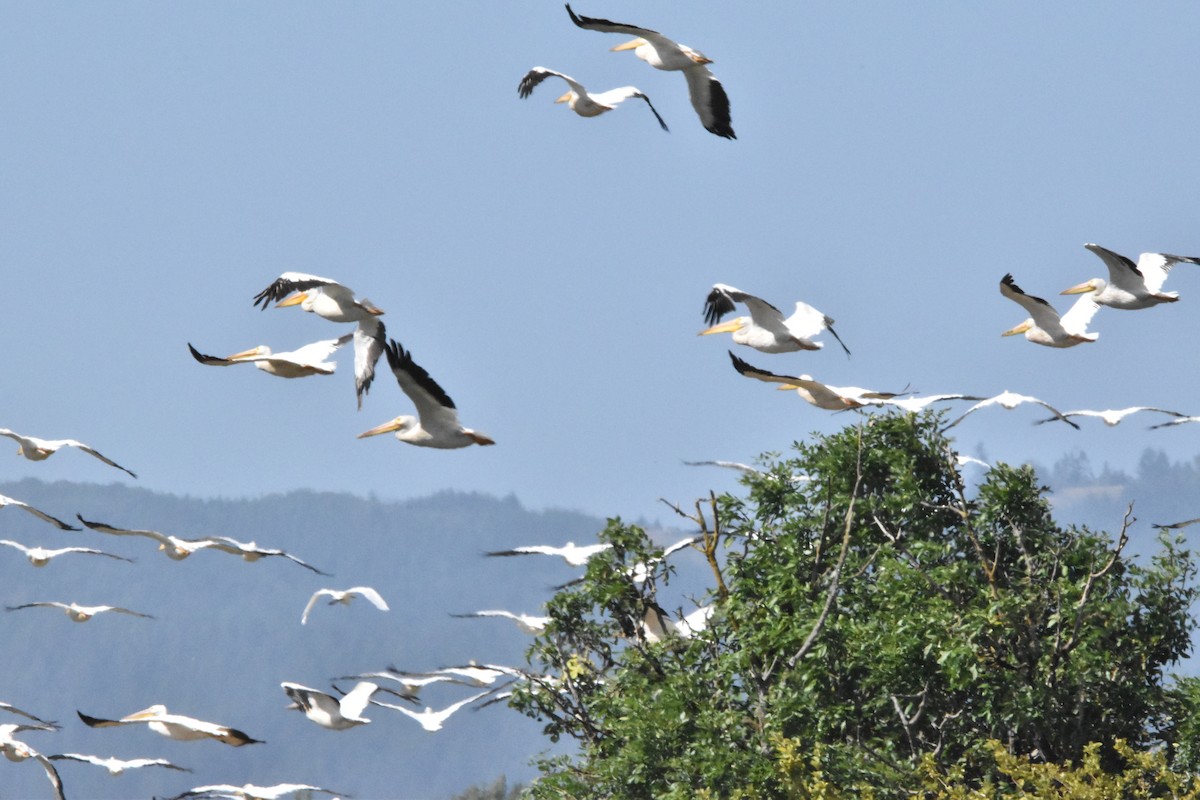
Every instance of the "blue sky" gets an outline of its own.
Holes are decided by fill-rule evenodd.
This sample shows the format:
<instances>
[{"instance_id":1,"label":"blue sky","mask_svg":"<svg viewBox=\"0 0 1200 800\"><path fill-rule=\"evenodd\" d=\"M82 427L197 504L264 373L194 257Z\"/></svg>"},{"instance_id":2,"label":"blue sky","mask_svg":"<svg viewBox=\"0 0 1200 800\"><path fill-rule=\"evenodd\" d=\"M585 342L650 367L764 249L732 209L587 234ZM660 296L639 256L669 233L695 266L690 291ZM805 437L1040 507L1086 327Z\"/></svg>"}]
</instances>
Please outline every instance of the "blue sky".
<instances>
[{"instance_id":1,"label":"blue sky","mask_svg":"<svg viewBox=\"0 0 1200 800\"><path fill-rule=\"evenodd\" d=\"M734 373L727 338L698 338L707 288L724 281L786 307L801 298L834 317L853 358L837 349L770 357L740 348L752 365L847 385L991 395L1005 389L1036 395L1065 409L1150 404L1200 414L1192 348L1200 331L1200 267L1179 266L1168 281L1183 302L1142 312L1100 311L1097 343L1060 352L999 335L1025 316L996 287L1003 273L1065 310L1059 290L1104 272L1082 243L1093 241L1134 257L1144 250L1200 255L1195 45L1200 9L1189 3L692 4L611 0L576 11L654 28L706 52L731 99L736 142L706 133L691 110L681 75L654 71L630 54L607 52L623 38L574 28L560 3L5 3L0 6L0 254L8 291L2 325L8 365L0 425L39 436L81 438L140 474L139 486L199 496L250 496L304 486L404 498L449 488L515 495L526 505L667 518L659 497L686 504L735 476L682 466L682 459L746 459L850 422ZM347 351L336 376L284 382L247 368L207 369L190 359L185 344L219 355L261 344L287 350L346 330L294 309L255 310L250 298L286 269L334 277L385 309L388 329L457 401L464 423L494 436L498 446L442 453L355 435L409 409L386 368L358 413ZM964 453L1051 462L1066 450L1088 449L1094 462L1130 468L1148 445L1190 459L1200 426L1150 432L1138 416L1117 427L1031 426L1034 410L980 412L956 429ZM664 134L639 104L586 120L551 102L563 90L551 81L520 101L516 83L535 64L562 71L599 90L632 83L647 93L672 129ZM40 464L3 460L7 476L132 481L77 452Z\"/></svg>"}]
</instances>

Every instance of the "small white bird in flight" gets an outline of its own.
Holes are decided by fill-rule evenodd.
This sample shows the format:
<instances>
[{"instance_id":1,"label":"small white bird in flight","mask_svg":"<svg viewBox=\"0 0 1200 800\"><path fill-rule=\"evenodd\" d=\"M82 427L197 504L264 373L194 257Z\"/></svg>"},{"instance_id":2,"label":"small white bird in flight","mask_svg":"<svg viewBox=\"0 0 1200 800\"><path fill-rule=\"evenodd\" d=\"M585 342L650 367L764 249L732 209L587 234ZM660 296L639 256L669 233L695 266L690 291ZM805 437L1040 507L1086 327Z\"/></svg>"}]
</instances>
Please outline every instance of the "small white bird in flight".
<instances>
[{"instance_id":1,"label":"small white bird in flight","mask_svg":"<svg viewBox=\"0 0 1200 800\"><path fill-rule=\"evenodd\" d=\"M617 107L622 101L634 97L644 99L664 131L670 130L647 96L636 87L627 86L592 94L581 84L571 77L559 72L538 66L531 69L521 80L518 87L518 93L521 98L528 98L536 87L547 78L552 76L560 78L568 84L570 90L558 98L554 103L567 103L569 108L581 117L594 117Z\"/></svg>"},{"instance_id":2,"label":"small white bird in flight","mask_svg":"<svg viewBox=\"0 0 1200 800\"><path fill-rule=\"evenodd\" d=\"M813 339L823 331L828 329L849 357L850 352L832 327L834 320L806 303L797 301L795 313L785 319L779 309L760 298L724 284L715 284L705 300L705 320L711 326L698 334L703 335L731 332L733 341L765 353L778 353L821 349L824 344ZM750 313L750 317L740 316L726 323L718 324L721 318L735 310L737 302L745 304Z\"/></svg>"},{"instance_id":3,"label":"small white bird in flight","mask_svg":"<svg viewBox=\"0 0 1200 800\"><path fill-rule=\"evenodd\" d=\"M111 535L130 536L136 536L151 539L159 543L159 549L169 558L173 560L183 560L199 550L215 546L216 542L212 538L194 539L186 539L150 530L128 529L123 529L101 522L88 520L77 514L77 518L87 528Z\"/></svg>"},{"instance_id":4,"label":"small white bird in flight","mask_svg":"<svg viewBox=\"0 0 1200 800\"><path fill-rule=\"evenodd\" d=\"M384 324L377 318L385 313L366 299L356 300L352 290L328 278L296 272L285 272L254 298L254 305L266 310L271 301L277 301L277 307L300 306L302 310L336 323L358 323L354 332L356 393L359 408L374 378L375 365L383 351L386 334Z\"/></svg>"},{"instance_id":5,"label":"small white bird in flight","mask_svg":"<svg viewBox=\"0 0 1200 800\"><path fill-rule=\"evenodd\" d=\"M537 554L561 557L568 564L576 567L586 565L589 559L601 552L611 549L612 545L608 543L599 543L591 545L577 545L571 541L561 547L543 545L521 546L510 550L486 552L486 555L504 557Z\"/></svg>"},{"instance_id":6,"label":"small white bird in flight","mask_svg":"<svg viewBox=\"0 0 1200 800\"><path fill-rule=\"evenodd\" d=\"M24 502L2 495L0 495L0 508L11 506L23 509L38 518L57 527L62 530L71 531L79 531L80 529L70 525Z\"/></svg>"},{"instance_id":7,"label":"small white bird in flight","mask_svg":"<svg viewBox=\"0 0 1200 800\"><path fill-rule=\"evenodd\" d=\"M84 622L88 621L98 614L106 612L114 612L154 620L153 616L121 607L115 607L106 605L90 606L84 606L74 603L66 603L51 601L44 602L34 602L13 606L6 606L7 611L15 611L23 609L38 607L57 608L63 610L70 619L75 622Z\"/></svg>"},{"instance_id":8,"label":"small white bird in flight","mask_svg":"<svg viewBox=\"0 0 1200 800\"><path fill-rule=\"evenodd\" d=\"M279 800L292 794L304 792L307 799L315 792L328 795L350 797L344 793L308 784L281 783L271 786L260 786L252 784L237 786L226 784L199 786L171 798L167 800L182 800L186 798L205 798L212 800L219 798L226 800Z\"/></svg>"},{"instance_id":9,"label":"small white bird in flight","mask_svg":"<svg viewBox=\"0 0 1200 800\"><path fill-rule=\"evenodd\" d=\"M43 461L64 447L71 447L79 449L107 464L123 471L136 479L136 474L106 457L91 447L79 441L71 439L55 440L49 440L36 437L22 435L8 429L0 429L0 435L14 440L19 444L18 454L32 461Z\"/></svg>"},{"instance_id":10,"label":"small white bird in flight","mask_svg":"<svg viewBox=\"0 0 1200 800\"><path fill-rule=\"evenodd\" d=\"M897 397L900 393L883 392L855 387L840 387L824 384L807 375L795 376L779 375L753 366L729 352L735 370L744 376L766 382L781 384L781 389L785 390L794 389L799 396L811 404L827 410L839 411L854 408L860 408L876 400L883 400Z\"/></svg>"},{"instance_id":11,"label":"small white bird in flight","mask_svg":"<svg viewBox=\"0 0 1200 800\"><path fill-rule=\"evenodd\" d=\"M690 638L706 628L714 609L712 604L700 607L677 620L672 619L659 605L653 603L648 605L643 620L642 632L647 641L654 643L660 642L671 636L682 638Z\"/></svg>"},{"instance_id":12,"label":"small white bird in flight","mask_svg":"<svg viewBox=\"0 0 1200 800\"><path fill-rule=\"evenodd\" d=\"M1083 246L1099 257L1108 268L1109 279L1094 278L1065 290L1061 294L1083 294L1090 297L1095 303L1118 309L1133 310L1148 308L1158 304L1175 302L1179 299L1178 292L1162 292L1162 287L1172 267L1181 262L1200 264L1200 258L1158 253L1141 253L1136 265L1126 257L1093 243L1088 243Z\"/></svg>"},{"instance_id":13,"label":"small white bird in flight","mask_svg":"<svg viewBox=\"0 0 1200 800\"><path fill-rule=\"evenodd\" d=\"M0 540L0 544L22 551L34 567L45 567L52 559L65 554L76 553L103 556L131 563L134 560L92 548L82 547L68 547L53 549L38 547L30 547L11 540Z\"/></svg>"},{"instance_id":14,"label":"small white bird in flight","mask_svg":"<svg viewBox=\"0 0 1200 800\"><path fill-rule=\"evenodd\" d=\"M371 681L360 681L347 693L339 699L327 693L291 682L284 682L280 684L293 703L287 707L304 711L305 716L320 726L332 730L342 730L367 724L371 721L362 715L373 693L380 687Z\"/></svg>"},{"instance_id":15,"label":"small white bird in flight","mask_svg":"<svg viewBox=\"0 0 1200 800\"><path fill-rule=\"evenodd\" d=\"M1010 272L1003 277L1000 284L1001 294L1025 308L1030 317L1020 324L1004 332L1001 336L1009 336L1023 333L1028 341L1049 347L1064 348L1098 340L1099 334L1088 332L1087 327L1099 307L1092 297L1084 295L1061 317L1047 301L1027 294L1016 285Z\"/></svg>"},{"instance_id":16,"label":"small white bird in flight","mask_svg":"<svg viewBox=\"0 0 1200 800\"><path fill-rule=\"evenodd\" d=\"M491 693L489 689L461 700L437 711L427 706L423 711L417 712L403 706L372 700L371 702L377 705L399 711L417 721L426 731L433 732L441 730L446 720L461 708Z\"/></svg>"},{"instance_id":17,"label":"small white bird in flight","mask_svg":"<svg viewBox=\"0 0 1200 800\"><path fill-rule=\"evenodd\" d=\"M1060 419L1067 424L1076 429L1080 428L1076 423L1066 418L1060 411L1044 401L1034 397L1006 391L975 404L960 416L943 428L943 432L955 426L970 414L982 408L997 405L1007 410L1011 410L1024 403L1031 403L1042 406L1054 414L1056 419Z\"/></svg>"},{"instance_id":18,"label":"small white bird in flight","mask_svg":"<svg viewBox=\"0 0 1200 800\"><path fill-rule=\"evenodd\" d=\"M311 596L303 611L301 622L304 626L311 611L320 598L329 597L328 605L336 604L349 605L355 596L362 596L378 609L382 611L388 611L389 607L380 594L370 586L357 586L346 590L320 589Z\"/></svg>"},{"instance_id":19,"label":"small white bird in flight","mask_svg":"<svg viewBox=\"0 0 1200 800\"><path fill-rule=\"evenodd\" d=\"M413 362L410 351L406 351L393 339L386 347L388 361L401 389L416 406L417 416L403 415L361 434L356 438L363 438L395 431L395 437L400 441L419 446L443 449L455 449L473 445L494 445L495 441L480 432L461 426L454 402L439 384L430 377L427 371Z\"/></svg>"},{"instance_id":20,"label":"small white bird in flight","mask_svg":"<svg viewBox=\"0 0 1200 800\"><path fill-rule=\"evenodd\" d=\"M213 549L240 556L244 561L253 563L263 558L280 557L297 564L317 574L328 577L330 575L295 556L281 549L259 547L255 542L241 542L226 536L216 535L208 538Z\"/></svg>"},{"instance_id":21,"label":"small white bird in flight","mask_svg":"<svg viewBox=\"0 0 1200 800\"><path fill-rule=\"evenodd\" d=\"M978 396L954 393L948 394L939 394L922 397L898 397L870 400L870 404L875 405L896 407L909 412L918 412L935 403L956 400L978 401L986 398Z\"/></svg>"},{"instance_id":22,"label":"small white bird in flight","mask_svg":"<svg viewBox=\"0 0 1200 800\"><path fill-rule=\"evenodd\" d=\"M54 727L36 725L14 724L2 724L0 728L0 753L11 762L19 762L32 759L41 764L54 790L56 800L64 800L63 786L62 781L56 769L47 757L24 742L15 738L13 734L33 730L54 730Z\"/></svg>"},{"instance_id":23,"label":"small white bird in flight","mask_svg":"<svg viewBox=\"0 0 1200 800\"><path fill-rule=\"evenodd\" d=\"M347 334L337 339L323 340L306 345L293 351L273 353L270 347L263 345L222 358L201 354L189 342L188 347L195 359L200 363L213 366L226 366L249 363L270 375L290 379L319 375L332 375L336 369L336 362L328 360L337 350L353 338L353 334Z\"/></svg>"},{"instance_id":24,"label":"small white bird in flight","mask_svg":"<svg viewBox=\"0 0 1200 800\"><path fill-rule=\"evenodd\" d=\"M83 762L104 768L112 775L117 776L128 770L155 766L180 771L191 772L191 769L174 764L163 758L148 758L122 759L114 757L101 757L92 755L73 753L65 753L47 756L52 760L67 760Z\"/></svg>"},{"instance_id":25,"label":"small white bird in flight","mask_svg":"<svg viewBox=\"0 0 1200 800\"><path fill-rule=\"evenodd\" d=\"M552 621L551 617L515 613L504 610L482 610L477 612L467 613L453 613L449 616L457 618L502 618L509 619L515 622L519 629L526 633L539 634L543 632L548 624Z\"/></svg>"},{"instance_id":26,"label":"small white bird in flight","mask_svg":"<svg viewBox=\"0 0 1200 800\"><path fill-rule=\"evenodd\" d=\"M1111 427L1117 425L1128 416L1143 411L1162 413L1177 418L1186 416L1179 412L1153 407L1137 406L1120 409L1100 410L1076 410L1063 412L1061 417L1056 416L1040 420L1035 424L1043 424L1061 419L1065 420L1072 417L1092 417L1101 419L1105 424Z\"/></svg>"},{"instance_id":27,"label":"small white bird in flight","mask_svg":"<svg viewBox=\"0 0 1200 800\"><path fill-rule=\"evenodd\" d=\"M150 730L172 739L186 741L209 738L236 747L262 742L234 728L181 715L169 713L165 705L158 704L116 720L103 719L89 716L77 710L77 714L84 723L90 727L111 727L132 724L147 724Z\"/></svg>"},{"instance_id":28,"label":"small white bird in flight","mask_svg":"<svg viewBox=\"0 0 1200 800\"><path fill-rule=\"evenodd\" d=\"M667 71L682 71L688 84L690 100L704 127L713 134L728 139L737 138L731 124L729 99L722 85L707 67L712 61L700 52L672 40L655 31L632 25L576 15L568 3L567 10L575 26L594 31L624 33L638 38L612 48L613 52L633 49L636 57L657 69Z\"/></svg>"},{"instance_id":29,"label":"small white bird in flight","mask_svg":"<svg viewBox=\"0 0 1200 800\"><path fill-rule=\"evenodd\" d=\"M400 684L401 690L380 689L410 700L416 701L422 688L433 683L452 682L457 682L453 676L443 674L425 673L414 673L399 671L393 667L383 671L369 672L356 675L338 677L333 680L388 680Z\"/></svg>"}]
</instances>

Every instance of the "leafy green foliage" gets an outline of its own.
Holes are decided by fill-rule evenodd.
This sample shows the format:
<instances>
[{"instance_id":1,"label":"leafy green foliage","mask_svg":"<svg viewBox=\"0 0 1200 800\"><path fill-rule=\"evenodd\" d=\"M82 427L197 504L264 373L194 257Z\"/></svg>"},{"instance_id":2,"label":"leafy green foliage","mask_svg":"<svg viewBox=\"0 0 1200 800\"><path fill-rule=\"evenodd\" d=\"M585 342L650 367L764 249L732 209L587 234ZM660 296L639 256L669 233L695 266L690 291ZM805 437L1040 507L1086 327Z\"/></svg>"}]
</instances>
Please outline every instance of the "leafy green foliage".
<instances>
[{"instance_id":1,"label":"leafy green foliage","mask_svg":"<svg viewBox=\"0 0 1200 800\"><path fill-rule=\"evenodd\" d=\"M701 527L715 610L706 629L696 635L651 636L642 622L659 611L656 598L675 572L641 530L612 519L601 538L614 546L590 561L584 581L560 592L547 607L554 621L527 654L538 677L516 693L513 704L544 723L548 736L576 738L581 753L545 760L534 797L832 797L852 788L857 796L902 797L934 775L951 776L961 788L1005 787L1032 780L1039 764L1080 763L1100 775L1127 771L1133 755L1159 749L1181 769L1195 768L1194 723L1200 692L1192 682L1172 683L1166 670L1189 651L1194 565L1178 539L1162 535L1159 554L1144 566L1125 556L1129 516L1116 537L1056 526L1032 469L996 466L969 499L935 415L877 416L815 443L795 445L796 455L747 478L748 497L714 497L691 518Z\"/></svg>"}]
</instances>

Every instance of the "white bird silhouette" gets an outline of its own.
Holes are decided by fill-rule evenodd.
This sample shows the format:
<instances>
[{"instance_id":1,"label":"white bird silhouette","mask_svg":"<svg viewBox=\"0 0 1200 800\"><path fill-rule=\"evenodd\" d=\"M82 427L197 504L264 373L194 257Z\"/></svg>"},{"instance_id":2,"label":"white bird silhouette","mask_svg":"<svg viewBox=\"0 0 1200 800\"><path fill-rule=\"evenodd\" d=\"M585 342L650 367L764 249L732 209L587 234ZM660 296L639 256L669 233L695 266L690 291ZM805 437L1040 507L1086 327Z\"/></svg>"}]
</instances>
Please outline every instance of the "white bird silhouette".
<instances>
[{"instance_id":1,"label":"white bird silhouette","mask_svg":"<svg viewBox=\"0 0 1200 800\"><path fill-rule=\"evenodd\" d=\"M520 81L518 91L520 98L528 98L536 87L547 78L552 76L562 78L571 89L557 99L555 103L567 103L569 108L581 117L594 117L617 107L622 101L634 97L642 98L647 104L664 131L669 130L666 124L645 94L635 87L627 86L592 94L581 84L574 79L562 73L539 66L531 69Z\"/></svg>"},{"instance_id":2,"label":"white bird silhouette","mask_svg":"<svg viewBox=\"0 0 1200 800\"><path fill-rule=\"evenodd\" d=\"M306 717L322 727L332 730L343 730L353 727L367 724L371 721L362 715L372 694L379 688L377 684L367 681L361 681L339 699L327 693L291 682L284 682L280 684L285 692L294 702L288 708L295 708L303 711Z\"/></svg>"},{"instance_id":3,"label":"white bird silhouette","mask_svg":"<svg viewBox=\"0 0 1200 800\"><path fill-rule=\"evenodd\" d=\"M181 715L169 713L165 705L157 704L117 720L112 720L92 717L77 710L78 717L89 727L109 727L145 723L152 731L172 739L185 741L209 738L237 748L248 744L261 742L234 728Z\"/></svg>"},{"instance_id":4,"label":"white bird silhouette","mask_svg":"<svg viewBox=\"0 0 1200 800\"><path fill-rule=\"evenodd\" d=\"M143 618L154 619L151 615L138 612L125 608L106 605L90 606L84 606L74 603L65 603L52 601L34 602L13 606L6 606L8 611L15 611L28 608L43 607L62 609L70 619L76 622L84 622L88 621L98 614L106 612L116 612Z\"/></svg>"},{"instance_id":5,"label":"white bird silhouette","mask_svg":"<svg viewBox=\"0 0 1200 800\"><path fill-rule=\"evenodd\" d=\"M5 436L18 442L18 454L30 460L41 461L49 457L64 447L71 447L79 449L107 464L123 471L136 479L136 474L106 457L91 447L79 441L71 439L55 440L49 440L31 436L26 436L7 429L0 429L0 436Z\"/></svg>"},{"instance_id":6,"label":"white bird silhouette","mask_svg":"<svg viewBox=\"0 0 1200 800\"><path fill-rule=\"evenodd\" d=\"M1065 417L1060 411L1044 401L1034 397L1006 391L977 403L941 430L945 431L955 426L970 414L980 409L994 405L998 405L1007 410L1011 410L1024 403L1031 403L1042 406L1053 413L1056 419L1060 419L1072 427L1078 429L1078 425Z\"/></svg>"},{"instance_id":7,"label":"white bird silhouette","mask_svg":"<svg viewBox=\"0 0 1200 800\"><path fill-rule=\"evenodd\" d=\"M30 547L11 540L0 540L0 545L5 545L22 551L34 567L44 567L53 559L64 554L77 553L103 556L127 562L133 563L133 559L123 557L92 548L82 547L68 547L53 549L38 547Z\"/></svg>"},{"instance_id":8,"label":"white bird silhouette","mask_svg":"<svg viewBox=\"0 0 1200 800\"><path fill-rule=\"evenodd\" d=\"M340 604L348 606L355 596L362 596L378 609L382 611L389 611L388 605L376 590L368 586L357 586L346 590L320 589L311 596L303 611L301 621L302 625L306 624L310 612L321 597L330 597L329 605Z\"/></svg>"},{"instance_id":9,"label":"white bird silhouette","mask_svg":"<svg viewBox=\"0 0 1200 800\"><path fill-rule=\"evenodd\" d=\"M454 703L447 707L437 711L427 706L423 711L417 712L402 706L372 700L372 703L399 711L417 721L426 731L435 732L441 729L448 718L464 706L491 693L491 689L481 692Z\"/></svg>"},{"instance_id":10,"label":"white bird silhouette","mask_svg":"<svg viewBox=\"0 0 1200 800\"><path fill-rule=\"evenodd\" d=\"M1148 308L1158 304L1176 302L1179 298L1178 293L1160 291L1173 265L1181 262L1200 264L1199 258L1159 253L1141 253L1136 265L1126 257L1093 243L1088 243L1083 246L1103 260L1109 271L1109 279L1094 278L1063 291L1062 294L1085 294L1097 304L1125 310L1134 310Z\"/></svg>"},{"instance_id":11,"label":"white bird silhouette","mask_svg":"<svg viewBox=\"0 0 1200 800\"><path fill-rule=\"evenodd\" d=\"M52 760L72 760L91 764L105 768L113 776L119 775L128 770L156 766L180 771L191 772L192 770L172 763L162 758L148 758L122 759L114 757L101 757L93 755L70 753L49 755L48 758Z\"/></svg>"}]
</instances>

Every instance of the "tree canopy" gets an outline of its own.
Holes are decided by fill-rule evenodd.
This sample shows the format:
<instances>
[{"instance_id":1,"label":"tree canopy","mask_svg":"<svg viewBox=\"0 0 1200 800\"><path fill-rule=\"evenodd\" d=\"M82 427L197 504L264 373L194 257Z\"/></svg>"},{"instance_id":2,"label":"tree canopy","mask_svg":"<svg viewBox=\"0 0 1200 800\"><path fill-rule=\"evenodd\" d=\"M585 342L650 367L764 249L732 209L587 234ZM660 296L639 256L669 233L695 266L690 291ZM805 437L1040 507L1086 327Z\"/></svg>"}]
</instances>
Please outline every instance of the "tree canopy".
<instances>
[{"instance_id":1,"label":"tree canopy","mask_svg":"<svg viewBox=\"0 0 1200 800\"><path fill-rule=\"evenodd\" d=\"M1163 532L1158 553L1144 564L1126 554L1133 517L1127 513L1115 535L1056 525L1033 469L997 465L971 490L962 481L951 442L940 434L937 415L874 415L823 439L795 445L792 457L767 459L761 472L746 476L747 496L713 496L680 513L694 522L711 579L697 605L712 606L704 624L686 625L659 604L677 569L639 528L612 519L600 538L613 546L590 560L585 579L558 592L547 607L554 621L529 649L530 678L514 693L514 705L544 723L547 735L577 740L578 754L544 759L534 797L764 797L850 796L905 797L920 789L961 797L999 796L1029 782L1023 771L1060 763L1104 775L1188 773L1200 762L1194 744L1197 685L1168 672L1189 650L1195 567L1178 537Z\"/></svg>"}]
</instances>

